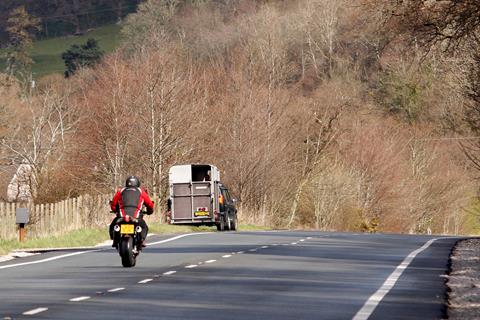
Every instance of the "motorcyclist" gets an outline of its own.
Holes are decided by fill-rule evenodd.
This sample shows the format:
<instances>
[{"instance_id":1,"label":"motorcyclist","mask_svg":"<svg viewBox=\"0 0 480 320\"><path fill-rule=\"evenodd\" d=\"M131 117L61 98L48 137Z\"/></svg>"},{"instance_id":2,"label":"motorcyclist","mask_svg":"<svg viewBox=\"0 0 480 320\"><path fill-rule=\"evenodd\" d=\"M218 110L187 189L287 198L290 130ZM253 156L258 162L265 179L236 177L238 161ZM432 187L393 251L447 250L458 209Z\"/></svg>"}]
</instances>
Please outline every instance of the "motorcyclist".
<instances>
[{"instance_id":1,"label":"motorcyclist","mask_svg":"<svg viewBox=\"0 0 480 320\"><path fill-rule=\"evenodd\" d=\"M154 209L154 204L145 189L140 188L140 181L138 177L134 176L129 176L126 180L125 187L118 190L110 203L112 212L116 212L116 216L110 225L109 231L110 237L113 241L112 247L117 247L118 245L114 239L114 228L118 218L123 218L127 215L138 220L138 224L142 227L140 247L145 247L145 242L148 232L148 227L143 218L142 205L146 205L148 215L152 214Z\"/></svg>"}]
</instances>

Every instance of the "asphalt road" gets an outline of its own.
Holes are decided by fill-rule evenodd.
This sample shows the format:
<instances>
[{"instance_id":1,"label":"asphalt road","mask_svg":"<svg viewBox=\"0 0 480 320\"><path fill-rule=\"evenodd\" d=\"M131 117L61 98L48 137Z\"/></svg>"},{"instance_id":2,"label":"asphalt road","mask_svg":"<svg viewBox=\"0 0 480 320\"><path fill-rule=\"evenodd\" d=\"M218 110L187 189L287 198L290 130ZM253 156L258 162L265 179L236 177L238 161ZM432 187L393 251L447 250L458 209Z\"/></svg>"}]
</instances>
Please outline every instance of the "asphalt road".
<instances>
[{"instance_id":1,"label":"asphalt road","mask_svg":"<svg viewBox=\"0 0 480 320\"><path fill-rule=\"evenodd\" d=\"M446 289L443 276L447 270L449 253L458 238L441 238L431 241L435 237L394 235L378 235L280 231L282 232L234 232L193 234L174 239L153 236L149 238L149 245L138 258L136 268L123 268L117 253L112 247L83 252L71 251L51 252L31 257L0 263L0 319L261 319L440 319L444 318Z\"/></svg>"}]
</instances>

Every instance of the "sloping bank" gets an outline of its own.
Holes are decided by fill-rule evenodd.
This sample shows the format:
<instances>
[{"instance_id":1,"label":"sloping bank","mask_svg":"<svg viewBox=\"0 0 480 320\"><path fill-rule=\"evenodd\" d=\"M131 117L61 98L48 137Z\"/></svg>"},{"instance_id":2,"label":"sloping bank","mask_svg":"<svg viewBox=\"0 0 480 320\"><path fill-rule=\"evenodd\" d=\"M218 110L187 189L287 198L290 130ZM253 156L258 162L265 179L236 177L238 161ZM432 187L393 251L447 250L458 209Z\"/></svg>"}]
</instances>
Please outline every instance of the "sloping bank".
<instances>
[{"instance_id":1,"label":"sloping bank","mask_svg":"<svg viewBox=\"0 0 480 320\"><path fill-rule=\"evenodd\" d=\"M480 238L476 238L459 241L452 252L451 259L451 269L448 278L447 285L449 290L448 295L448 318L457 320L476 319L480 319Z\"/></svg>"}]
</instances>

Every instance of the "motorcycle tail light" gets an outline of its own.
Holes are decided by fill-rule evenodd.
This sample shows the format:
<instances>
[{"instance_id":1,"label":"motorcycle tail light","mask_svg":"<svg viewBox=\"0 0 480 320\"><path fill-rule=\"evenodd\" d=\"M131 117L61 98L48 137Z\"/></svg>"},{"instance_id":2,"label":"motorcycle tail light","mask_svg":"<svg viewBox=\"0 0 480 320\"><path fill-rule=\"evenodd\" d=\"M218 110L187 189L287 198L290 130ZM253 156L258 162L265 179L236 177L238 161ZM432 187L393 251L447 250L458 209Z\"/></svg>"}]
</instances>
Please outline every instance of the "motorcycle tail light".
<instances>
[{"instance_id":1,"label":"motorcycle tail light","mask_svg":"<svg viewBox=\"0 0 480 320\"><path fill-rule=\"evenodd\" d=\"M141 226L137 226L136 228L136 232L139 233L141 233L142 229L142 227Z\"/></svg>"},{"instance_id":2,"label":"motorcycle tail light","mask_svg":"<svg viewBox=\"0 0 480 320\"><path fill-rule=\"evenodd\" d=\"M114 231L117 232L121 231L120 230L120 226L119 225L115 225L114 227Z\"/></svg>"}]
</instances>

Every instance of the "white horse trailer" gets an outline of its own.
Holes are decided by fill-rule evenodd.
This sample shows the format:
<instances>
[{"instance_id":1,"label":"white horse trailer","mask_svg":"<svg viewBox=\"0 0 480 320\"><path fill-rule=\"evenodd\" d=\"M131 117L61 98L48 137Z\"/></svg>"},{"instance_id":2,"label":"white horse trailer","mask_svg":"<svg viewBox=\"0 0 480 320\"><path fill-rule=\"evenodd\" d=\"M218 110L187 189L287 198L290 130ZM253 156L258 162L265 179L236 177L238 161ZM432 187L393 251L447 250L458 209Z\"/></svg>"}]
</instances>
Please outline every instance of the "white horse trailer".
<instances>
[{"instance_id":1,"label":"white horse trailer","mask_svg":"<svg viewBox=\"0 0 480 320\"><path fill-rule=\"evenodd\" d=\"M168 218L170 224L216 225L219 230L236 230L237 226L237 221L235 204L235 200L231 198L227 188L220 181L220 172L216 166L205 164L189 164L172 166L169 172L169 194L168 205L169 209Z\"/></svg>"}]
</instances>

